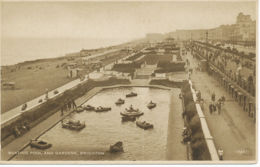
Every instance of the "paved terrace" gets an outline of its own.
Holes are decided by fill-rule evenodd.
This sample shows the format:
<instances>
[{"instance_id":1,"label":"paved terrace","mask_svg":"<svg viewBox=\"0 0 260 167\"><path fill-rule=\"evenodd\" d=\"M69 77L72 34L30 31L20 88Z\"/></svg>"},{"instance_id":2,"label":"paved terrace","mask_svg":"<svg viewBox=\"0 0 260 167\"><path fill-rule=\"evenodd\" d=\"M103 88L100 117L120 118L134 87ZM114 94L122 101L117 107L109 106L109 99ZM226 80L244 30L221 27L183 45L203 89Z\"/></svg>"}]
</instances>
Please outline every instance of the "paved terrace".
<instances>
[{"instance_id":1,"label":"paved terrace","mask_svg":"<svg viewBox=\"0 0 260 167\"><path fill-rule=\"evenodd\" d=\"M252 161L256 159L256 125L252 118L248 117L248 113L243 111L242 107L237 103L213 77L209 76L206 72L202 72L194 71L191 78L196 90L200 90L202 97L205 101L203 109L204 114L208 123L208 125L215 142L216 148L222 148L224 151L224 160L235 160L239 161L246 160L252 160ZM217 113L209 114L209 106L211 99L211 95L214 91L217 99L224 95L226 97L226 101L219 116ZM194 57L193 59L190 53L188 53L187 57L191 62L191 66L194 70L198 66L198 62Z\"/></svg>"}]
</instances>

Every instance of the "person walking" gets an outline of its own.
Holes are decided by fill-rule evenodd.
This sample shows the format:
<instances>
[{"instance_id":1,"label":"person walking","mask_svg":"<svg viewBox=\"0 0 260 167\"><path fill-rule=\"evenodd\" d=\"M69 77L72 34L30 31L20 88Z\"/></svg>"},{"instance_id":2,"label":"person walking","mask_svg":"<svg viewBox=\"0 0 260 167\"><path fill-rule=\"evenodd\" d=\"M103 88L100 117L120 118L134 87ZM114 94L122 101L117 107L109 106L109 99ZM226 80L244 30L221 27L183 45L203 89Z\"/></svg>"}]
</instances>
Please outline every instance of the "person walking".
<instances>
[{"instance_id":1,"label":"person walking","mask_svg":"<svg viewBox=\"0 0 260 167\"><path fill-rule=\"evenodd\" d=\"M221 160L223 160L223 156L224 152L222 148L220 148L219 150L218 148L218 153L220 161Z\"/></svg>"},{"instance_id":2,"label":"person walking","mask_svg":"<svg viewBox=\"0 0 260 167\"><path fill-rule=\"evenodd\" d=\"M64 103L61 108L61 116L65 115L64 114Z\"/></svg>"},{"instance_id":3,"label":"person walking","mask_svg":"<svg viewBox=\"0 0 260 167\"><path fill-rule=\"evenodd\" d=\"M211 99L214 103L215 102L215 98L216 96L214 92L213 92L211 96Z\"/></svg>"},{"instance_id":4,"label":"person walking","mask_svg":"<svg viewBox=\"0 0 260 167\"><path fill-rule=\"evenodd\" d=\"M70 112L71 109L71 104L72 106L71 101L68 101L68 102L67 106Z\"/></svg>"},{"instance_id":5,"label":"person walking","mask_svg":"<svg viewBox=\"0 0 260 167\"><path fill-rule=\"evenodd\" d=\"M199 103L201 100L201 92L199 90L196 92L197 100Z\"/></svg>"},{"instance_id":6,"label":"person walking","mask_svg":"<svg viewBox=\"0 0 260 167\"><path fill-rule=\"evenodd\" d=\"M221 105L221 99L219 99L216 106L217 106L218 114L222 113L221 112L221 107L222 103Z\"/></svg>"},{"instance_id":7,"label":"person walking","mask_svg":"<svg viewBox=\"0 0 260 167\"><path fill-rule=\"evenodd\" d=\"M188 78L190 81L191 77L191 73L192 72L188 71Z\"/></svg>"},{"instance_id":8,"label":"person walking","mask_svg":"<svg viewBox=\"0 0 260 167\"><path fill-rule=\"evenodd\" d=\"M212 114L213 110L213 105L214 104L210 103L209 108L210 114Z\"/></svg>"},{"instance_id":9,"label":"person walking","mask_svg":"<svg viewBox=\"0 0 260 167\"><path fill-rule=\"evenodd\" d=\"M48 100L48 88L46 88L45 99L46 100Z\"/></svg>"},{"instance_id":10,"label":"person walking","mask_svg":"<svg viewBox=\"0 0 260 167\"><path fill-rule=\"evenodd\" d=\"M75 108L77 108L77 106L74 100L72 100L72 106L73 110Z\"/></svg>"},{"instance_id":11,"label":"person walking","mask_svg":"<svg viewBox=\"0 0 260 167\"><path fill-rule=\"evenodd\" d=\"M222 96L221 99L222 105L224 105L225 101L225 96Z\"/></svg>"}]
</instances>

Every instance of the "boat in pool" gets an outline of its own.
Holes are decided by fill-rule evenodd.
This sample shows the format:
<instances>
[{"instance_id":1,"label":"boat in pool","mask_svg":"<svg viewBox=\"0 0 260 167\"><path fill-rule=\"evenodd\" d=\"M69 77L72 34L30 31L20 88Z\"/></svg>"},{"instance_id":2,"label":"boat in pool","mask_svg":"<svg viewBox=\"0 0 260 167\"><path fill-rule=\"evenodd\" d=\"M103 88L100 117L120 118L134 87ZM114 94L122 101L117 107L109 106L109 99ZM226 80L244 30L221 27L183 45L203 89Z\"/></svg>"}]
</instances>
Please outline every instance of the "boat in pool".
<instances>
[{"instance_id":1,"label":"boat in pool","mask_svg":"<svg viewBox=\"0 0 260 167\"><path fill-rule=\"evenodd\" d=\"M132 122L136 120L136 117L134 116L123 116L122 118L122 122L132 121Z\"/></svg>"},{"instance_id":2,"label":"boat in pool","mask_svg":"<svg viewBox=\"0 0 260 167\"><path fill-rule=\"evenodd\" d=\"M95 107L90 105L88 105L83 108L88 111L92 111L95 110Z\"/></svg>"},{"instance_id":3,"label":"boat in pool","mask_svg":"<svg viewBox=\"0 0 260 167\"><path fill-rule=\"evenodd\" d=\"M136 125L141 128L145 130L153 128L153 124L148 123L144 121L136 121Z\"/></svg>"},{"instance_id":4,"label":"boat in pool","mask_svg":"<svg viewBox=\"0 0 260 167\"><path fill-rule=\"evenodd\" d=\"M126 97L132 97L137 96L137 93L132 92L128 94L127 93Z\"/></svg>"},{"instance_id":5,"label":"boat in pool","mask_svg":"<svg viewBox=\"0 0 260 167\"><path fill-rule=\"evenodd\" d=\"M111 107L102 107L100 106L96 108L95 111L97 112L101 112L110 111L111 109Z\"/></svg>"},{"instance_id":6,"label":"boat in pool","mask_svg":"<svg viewBox=\"0 0 260 167\"><path fill-rule=\"evenodd\" d=\"M124 100L120 98L115 102L116 105L120 105L125 103L125 100Z\"/></svg>"},{"instance_id":7,"label":"boat in pool","mask_svg":"<svg viewBox=\"0 0 260 167\"><path fill-rule=\"evenodd\" d=\"M151 101L147 106L147 108L151 109L156 107L156 103L154 103Z\"/></svg>"},{"instance_id":8,"label":"boat in pool","mask_svg":"<svg viewBox=\"0 0 260 167\"><path fill-rule=\"evenodd\" d=\"M79 121L71 120L67 120L69 121L63 121L62 124L62 128L64 128L72 130L80 130L84 128L85 128L86 124L85 126L85 122L83 123L82 123Z\"/></svg>"},{"instance_id":9,"label":"boat in pool","mask_svg":"<svg viewBox=\"0 0 260 167\"><path fill-rule=\"evenodd\" d=\"M134 109L131 105L128 110L126 107L125 111L121 112L120 114L124 116L131 117L129 116L134 117L135 117L143 115L143 111L142 113L139 109Z\"/></svg>"},{"instance_id":10,"label":"boat in pool","mask_svg":"<svg viewBox=\"0 0 260 167\"><path fill-rule=\"evenodd\" d=\"M110 147L109 151L112 153L123 152L124 151L123 148L123 142L120 141L114 144L115 145L110 145Z\"/></svg>"},{"instance_id":11,"label":"boat in pool","mask_svg":"<svg viewBox=\"0 0 260 167\"><path fill-rule=\"evenodd\" d=\"M31 140L30 146L35 148L42 149L47 149L51 147L53 145L45 141L41 140Z\"/></svg>"}]
</instances>

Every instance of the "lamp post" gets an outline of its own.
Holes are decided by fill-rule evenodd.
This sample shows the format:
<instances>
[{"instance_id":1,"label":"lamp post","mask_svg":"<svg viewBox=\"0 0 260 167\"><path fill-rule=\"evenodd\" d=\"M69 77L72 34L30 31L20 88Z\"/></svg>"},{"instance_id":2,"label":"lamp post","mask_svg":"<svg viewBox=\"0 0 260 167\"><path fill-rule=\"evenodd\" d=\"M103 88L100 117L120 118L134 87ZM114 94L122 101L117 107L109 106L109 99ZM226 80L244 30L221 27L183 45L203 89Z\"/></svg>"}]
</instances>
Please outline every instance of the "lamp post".
<instances>
[{"instance_id":1,"label":"lamp post","mask_svg":"<svg viewBox=\"0 0 260 167\"><path fill-rule=\"evenodd\" d=\"M208 29L206 32L206 46L208 45ZM206 56L207 60L209 60L208 53L208 48L206 47Z\"/></svg>"}]
</instances>

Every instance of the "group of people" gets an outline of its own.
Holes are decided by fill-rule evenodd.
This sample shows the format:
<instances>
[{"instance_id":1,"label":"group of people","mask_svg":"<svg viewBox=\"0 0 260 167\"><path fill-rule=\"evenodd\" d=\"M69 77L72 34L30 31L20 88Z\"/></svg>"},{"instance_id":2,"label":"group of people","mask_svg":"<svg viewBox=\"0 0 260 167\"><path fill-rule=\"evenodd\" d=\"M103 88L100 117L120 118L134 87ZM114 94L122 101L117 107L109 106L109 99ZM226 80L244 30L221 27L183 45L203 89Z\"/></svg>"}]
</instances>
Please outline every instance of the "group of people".
<instances>
[{"instance_id":1,"label":"group of people","mask_svg":"<svg viewBox=\"0 0 260 167\"><path fill-rule=\"evenodd\" d=\"M217 100L216 101L216 97L215 93L212 93L211 98L211 102L209 106L209 110L211 115L212 113L217 111L219 115L221 113L222 105L224 105L225 101L225 97L223 96L222 96Z\"/></svg>"},{"instance_id":2,"label":"group of people","mask_svg":"<svg viewBox=\"0 0 260 167\"><path fill-rule=\"evenodd\" d=\"M61 111L61 115L65 114L64 113L64 111L71 111L69 110L77 108L77 106L74 100L71 100L69 101L63 105L62 104Z\"/></svg>"},{"instance_id":3,"label":"group of people","mask_svg":"<svg viewBox=\"0 0 260 167\"><path fill-rule=\"evenodd\" d=\"M30 130L29 122L27 121L25 121L20 124L16 125L13 129L13 133L15 137L18 137L22 135L28 131Z\"/></svg>"},{"instance_id":4,"label":"group of people","mask_svg":"<svg viewBox=\"0 0 260 167\"><path fill-rule=\"evenodd\" d=\"M184 127L183 130L182 134L183 140L181 141L183 144L187 144L186 143L191 141L191 131L186 127Z\"/></svg>"}]
</instances>

